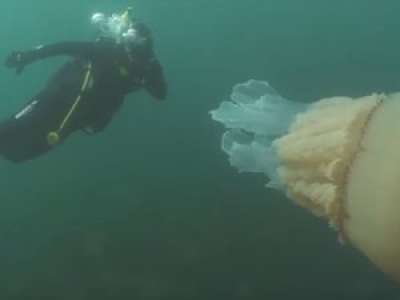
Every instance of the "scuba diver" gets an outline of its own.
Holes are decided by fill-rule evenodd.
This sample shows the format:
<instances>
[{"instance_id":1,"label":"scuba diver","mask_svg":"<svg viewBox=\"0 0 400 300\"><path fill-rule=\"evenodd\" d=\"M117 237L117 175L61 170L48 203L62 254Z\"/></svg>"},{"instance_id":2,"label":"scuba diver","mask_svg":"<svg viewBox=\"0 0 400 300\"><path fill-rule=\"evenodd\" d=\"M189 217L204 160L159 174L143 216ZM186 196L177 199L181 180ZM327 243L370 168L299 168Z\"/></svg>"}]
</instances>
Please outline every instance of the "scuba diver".
<instances>
[{"instance_id":1,"label":"scuba diver","mask_svg":"<svg viewBox=\"0 0 400 300\"><path fill-rule=\"evenodd\" d=\"M94 42L62 42L39 47L28 51L16 51L10 54L5 61L5 65L10 68L14 68L19 75L28 64L42 59L54 56L63 55L72 56L71 60L64 64L48 81L45 87L37 94L17 113L10 118L0 123L0 155L12 162L21 162L33 159L47 152L57 145L61 143L74 132L81 130L88 134L95 134L105 129L112 119L114 114L122 106L125 95L143 88L153 97L160 100L165 98L167 94L167 87L162 68L154 52L151 31L142 23L135 21L130 8L121 15L115 14L107 18L103 13L97 13L92 16L91 21L101 33L100 37Z\"/></svg>"}]
</instances>

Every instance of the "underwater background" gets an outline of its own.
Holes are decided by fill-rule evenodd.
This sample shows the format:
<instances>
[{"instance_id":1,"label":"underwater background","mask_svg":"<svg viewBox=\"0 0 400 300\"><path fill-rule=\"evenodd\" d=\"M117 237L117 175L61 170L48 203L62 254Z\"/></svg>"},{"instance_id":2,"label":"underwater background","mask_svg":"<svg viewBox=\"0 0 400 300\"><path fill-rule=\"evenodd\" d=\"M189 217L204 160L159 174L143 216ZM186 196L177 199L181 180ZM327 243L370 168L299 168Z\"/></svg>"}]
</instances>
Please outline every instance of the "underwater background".
<instances>
[{"instance_id":1,"label":"underwater background","mask_svg":"<svg viewBox=\"0 0 400 300\"><path fill-rule=\"evenodd\" d=\"M130 5L134 6L137 16L151 27L156 41L156 52L163 65L169 85L169 96L165 102L156 102L143 92L128 97L123 108L104 133L94 136L76 135L47 155L31 162L18 165L0 161L0 299L24 300L31 299L91 300L116 299L206 299L210 300L261 299L400 299L400 289L350 246L340 246L334 232L323 222L296 206L278 192L265 189L266 178L260 175L237 173L220 149L220 139L224 128L211 120L208 112L228 97L234 84L253 78L268 81L286 98L307 102L333 95L361 96L373 92L400 91L400 20L399 16L400 2L392 0L299 0L138 0L134 1L86 0L53 1L3 0L0 5L2 19L0 57L4 58L12 51L65 40L92 40L96 38L89 22L91 13L121 11ZM0 70L0 117L4 119L16 111L43 86L47 77L67 58L54 58L29 66L19 77L5 67Z\"/></svg>"}]
</instances>

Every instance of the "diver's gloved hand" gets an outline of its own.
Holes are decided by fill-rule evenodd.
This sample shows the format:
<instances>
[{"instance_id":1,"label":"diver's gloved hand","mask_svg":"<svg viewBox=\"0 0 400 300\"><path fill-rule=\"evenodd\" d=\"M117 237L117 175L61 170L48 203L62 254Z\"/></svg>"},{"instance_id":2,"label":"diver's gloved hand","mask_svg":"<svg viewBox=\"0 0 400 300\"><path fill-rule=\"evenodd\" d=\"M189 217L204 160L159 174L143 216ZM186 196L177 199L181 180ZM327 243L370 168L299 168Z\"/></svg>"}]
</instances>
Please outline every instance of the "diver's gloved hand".
<instances>
[{"instance_id":1,"label":"diver's gloved hand","mask_svg":"<svg viewBox=\"0 0 400 300\"><path fill-rule=\"evenodd\" d=\"M19 74L23 71L24 68L27 63L27 56L25 52L19 51L14 51L6 58L5 62L5 66L9 68L14 68L16 69L16 73Z\"/></svg>"}]
</instances>

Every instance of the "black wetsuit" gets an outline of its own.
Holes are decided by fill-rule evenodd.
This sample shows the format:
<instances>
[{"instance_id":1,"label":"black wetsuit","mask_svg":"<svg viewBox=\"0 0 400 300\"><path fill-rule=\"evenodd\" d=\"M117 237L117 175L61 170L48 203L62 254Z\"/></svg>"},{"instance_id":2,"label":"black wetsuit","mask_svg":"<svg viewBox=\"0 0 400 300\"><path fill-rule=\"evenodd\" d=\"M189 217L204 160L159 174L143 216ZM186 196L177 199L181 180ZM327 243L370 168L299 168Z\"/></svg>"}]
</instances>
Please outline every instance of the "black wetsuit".
<instances>
[{"instance_id":1,"label":"black wetsuit","mask_svg":"<svg viewBox=\"0 0 400 300\"><path fill-rule=\"evenodd\" d=\"M0 155L11 161L18 162L35 158L51 149L47 139L48 133L58 130L69 112L72 112L59 134L61 142L73 132L77 130L83 130L95 133L103 130L109 123L115 113L122 104L126 95L131 92L144 88L154 97L158 99L165 99L167 90L161 66L153 52L152 47L134 49L127 51L122 45L109 40L102 39L95 42L71 42L59 43L38 48L24 53L25 64L56 55L67 55L72 56L73 60L63 65L49 80L44 89L31 99L21 110L8 120L0 123ZM80 101L73 110L72 107L80 95ZM85 88L81 90L87 74L88 78ZM88 68L91 68L88 75Z\"/></svg>"}]
</instances>

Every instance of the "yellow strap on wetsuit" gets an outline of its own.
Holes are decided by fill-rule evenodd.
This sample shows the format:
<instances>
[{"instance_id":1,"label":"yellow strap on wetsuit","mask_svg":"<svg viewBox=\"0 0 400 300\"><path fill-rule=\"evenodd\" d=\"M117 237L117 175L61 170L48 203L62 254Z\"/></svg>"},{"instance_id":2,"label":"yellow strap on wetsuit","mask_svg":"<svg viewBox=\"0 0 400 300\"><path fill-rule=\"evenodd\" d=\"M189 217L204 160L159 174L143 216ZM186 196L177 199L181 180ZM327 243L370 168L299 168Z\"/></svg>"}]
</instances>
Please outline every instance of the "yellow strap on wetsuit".
<instances>
[{"instance_id":1,"label":"yellow strap on wetsuit","mask_svg":"<svg viewBox=\"0 0 400 300\"><path fill-rule=\"evenodd\" d=\"M57 144L60 140L60 134L78 105L81 99L83 92L85 92L89 84L92 68L91 64L88 64L84 79L78 96L73 104L71 108L63 120L61 124L58 129L59 130L53 131L48 133L47 137L47 141L49 145L53 146Z\"/></svg>"}]
</instances>

